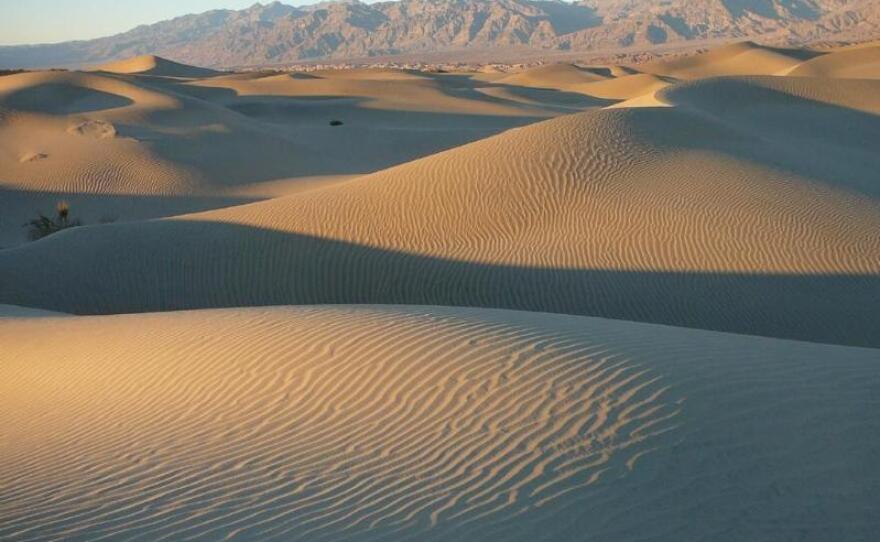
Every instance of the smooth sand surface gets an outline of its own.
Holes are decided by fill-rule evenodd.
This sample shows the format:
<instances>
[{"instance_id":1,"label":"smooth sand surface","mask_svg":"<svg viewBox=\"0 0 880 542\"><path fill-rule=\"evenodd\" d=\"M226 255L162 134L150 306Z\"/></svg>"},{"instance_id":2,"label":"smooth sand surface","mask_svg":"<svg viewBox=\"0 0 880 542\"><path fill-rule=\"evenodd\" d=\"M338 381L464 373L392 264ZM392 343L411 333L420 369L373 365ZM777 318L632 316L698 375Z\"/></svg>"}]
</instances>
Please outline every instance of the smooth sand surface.
<instances>
[{"instance_id":1,"label":"smooth sand surface","mask_svg":"<svg viewBox=\"0 0 880 542\"><path fill-rule=\"evenodd\" d=\"M875 350L811 344L560 315L457 308L344 306L227 310L0 322L0 428L0 515L0 537L11 540L187 539L298 540L869 540L880 526L874 507L880 496L880 474L875 467L880 431L880 358Z\"/></svg>"},{"instance_id":2,"label":"smooth sand surface","mask_svg":"<svg viewBox=\"0 0 880 542\"><path fill-rule=\"evenodd\" d=\"M841 49L803 63L795 67L789 74L793 76L830 77L845 78L872 79L880 79L880 42L861 47Z\"/></svg>"},{"instance_id":3,"label":"smooth sand surface","mask_svg":"<svg viewBox=\"0 0 880 542\"><path fill-rule=\"evenodd\" d=\"M195 78L216 75L222 73L212 70L183 64L152 55L144 55L101 65L92 69L96 71L100 71L124 74L140 74L170 77Z\"/></svg>"},{"instance_id":4,"label":"smooth sand surface","mask_svg":"<svg viewBox=\"0 0 880 542\"><path fill-rule=\"evenodd\" d=\"M619 100L627 100L653 93L675 82L675 79L648 74L632 74L595 82L587 83L573 87L578 91L599 98Z\"/></svg>"},{"instance_id":5,"label":"smooth sand surface","mask_svg":"<svg viewBox=\"0 0 880 542\"><path fill-rule=\"evenodd\" d=\"M751 42L743 42L712 49L707 53L668 60L662 60L634 66L641 72L683 79L693 79L729 75L771 75L784 74L803 62L816 56L820 53L804 50L775 48L764 46Z\"/></svg>"},{"instance_id":6,"label":"smooth sand surface","mask_svg":"<svg viewBox=\"0 0 880 542\"><path fill-rule=\"evenodd\" d=\"M606 77L594 71L569 64L560 63L540 66L526 69L497 80L499 82L519 86L557 89L561 89L592 82L603 81Z\"/></svg>"}]
</instances>

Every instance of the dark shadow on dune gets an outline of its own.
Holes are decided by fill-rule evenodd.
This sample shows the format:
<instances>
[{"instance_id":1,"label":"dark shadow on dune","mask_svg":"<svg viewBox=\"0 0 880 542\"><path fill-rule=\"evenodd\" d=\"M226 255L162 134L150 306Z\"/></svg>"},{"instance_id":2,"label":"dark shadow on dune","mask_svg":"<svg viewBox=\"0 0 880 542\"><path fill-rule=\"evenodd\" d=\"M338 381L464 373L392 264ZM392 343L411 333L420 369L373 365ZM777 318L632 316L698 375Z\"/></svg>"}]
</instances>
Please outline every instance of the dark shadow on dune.
<instances>
[{"instance_id":1,"label":"dark shadow on dune","mask_svg":"<svg viewBox=\"0 0 880 542\"><path fill-rule=\"evenodd\" d=\"M32 86L11 93L4 97L0 105L22 111L63 115L93 112L128 106L134 103L131 99L115 94L69 84L46 83Z\"/></svg>"},{"instance_id":2,"label":"dark shadow on dune","mask_svg":"<svg viewBox=\"0 0 880 542\"><path fill-rule=\"evenodd\" d=\"M84 314L96 314L284 304L407 304L488 307L575 314L837 344L880 347L880 275L790 275L731 273L663 272L541 268L454 261L227 223L166 220L144 224L118 224L69 230L30 245L0 252L0 302Z\"/></svg>"},{"instance_id":3,"label":"dark shadow on dune","mask_svg":"<svg viewBox=\"0 0 880 542\"><path fill-rule=\"evenodd\" d=\"M710 151L793 174L825 184L836 189L844 189L874 198L880 198L880 185L877 181L878 154L876 142L880 140L880 116L844 107L789 95L780 91L758 87L742 80L718 78L661 90L662 97L679 106L675 108L642 108L630 110L626 113L642 120L638 124L642 136L659 146L677 152L683 149Z\"/></svg>"},{"instance_id":4,"label":"dark shadow on dune","mask_svg":"<svg viewBox=\"0 0 880 542\"><path fill-rule=\"evenodd\" d=\"M25 222L41 214L51 214L60 200L68 202L74 215L86 225L104 222L125 222L172 216L250 203L264 198L233 196L182 195L174 196L142 195L116 195L50 191L33 191L0 187L0 248L9 248L27 241Z\"/></svg>"},{"instance_id":5,"label":"dark shadow on dune","mask_svg":"<svg viewBox=\"0 0 880 542\"><path fill-rule=\"evenodd\" d=\"M556 89L543 89L492 82L473 80L470 74L439 74L418 72L419 76L436 83L441 91L449 97L471 100L491 105L498 105L515 108L536 107L559 113L570 112L574 109L584 109L608 106L619 101L597 98L574 92L563 91ZM308 102L331 104L335 101L342 103L348 102L362 109L364 104L373 98L367 96L345 95L313 95L291 96L253 95L240 95L233 89L221 87L210 87L174 82L166 82L161 89L220 104L237 111L244 104L263 102L282 104L286 102L293 104ZM486 94L479 89L504 89L512 94L528 98L537 103L529 104ZM381 113L384 117L420 113L436 116L438 113L401 110L390 110L372 109L373 114ZM291 79L319 79L322 77L306 74L290 74ZM488 119L504 117L495 115L480 115ZM451 116L478 116L452 112Z\"/></svg>"},{"instance_id":6,"label":"dark shadow on dune","mask_svg":"<svg viewBox=\"0 0 880 542\"><path fill-rule=\"evenodd\" d=\"M186 113L175 110L154 112L147 115L151 128L120 126L120 133L148 143L152 151L168 161L195 168L218 184L245 184L284 178L373 172L479 140L513 128L544 120L554 113L570 113L583 108L604 106L614 102L573 93L482 83L457 75L426 75L425 78L437 78L441 91L449 96L511 108L511 114L495 114L458 112L376 109L369 97L329 95L296 96L240 95L233 89L200 86L172 80L138 80L145 87L174 95L203 111L193 111L205 129L190 130L181 137L173 133ZM479 87L504 89L524 100L492 96L477 91ZM343 121L344 128L327 131L331 120ZM218 155L217 148L235 148L237 154Z\"/></svg>"},{"instance_id":7,"label":"dark shadow on dune","mask_svg":"<svg viewBox=\"0 0 880 542\"><path fill-rule=\"evenodd\" d=\"M156 127L175 126L182 114L177 111L160 111L150 114L151 129L120 126L120 132L149 143L152 152L171 162L195 168L218 184L247 184L292 177L366 173L384 169L495 135L506 130L544 120L549 117L524 114L520 116L378 109L366 106L367 98L332 96L281 97L277 96L240 96L232 89L201 87L176 83L163 83L162 89L219 110L216 119L208 117L200 120L209 129L191 130L183 137L159 131ZM330 120L340 120L345 124L342 129L329 127ZM235 149L235 153L219 154L216 149ZM486 101L510 102L480 95Z\"/></svg>"}]
</instances>

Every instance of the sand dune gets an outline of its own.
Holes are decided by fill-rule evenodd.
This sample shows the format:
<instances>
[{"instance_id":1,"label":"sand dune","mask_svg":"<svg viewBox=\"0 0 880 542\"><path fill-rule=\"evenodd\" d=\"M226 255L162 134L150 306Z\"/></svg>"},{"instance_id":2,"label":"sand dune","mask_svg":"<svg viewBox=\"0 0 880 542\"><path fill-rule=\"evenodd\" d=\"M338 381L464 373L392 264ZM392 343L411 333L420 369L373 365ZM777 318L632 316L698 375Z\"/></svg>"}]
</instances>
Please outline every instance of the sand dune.
<instances>
[{"instance_id":1,"label":"sand dune","mask_svg":"<svg viewBox=\"0 0 880 542\"><path fill-rule=\"evenodd\" d=\"M138 74L168 77L197 78L215 75L221 73L214 70L182 64L153 55L145 55L137 57L130 58L97 66L94 70L122 74Z\"/></svg>"},{"instance_id":2,"label":"sand dune","mask_svg":"<svg viewBox=\"0 0 880 542\"><path fill-rule=\"evenodd\" d=\"M821 52L783 50L744 42L692 57L632 67L544 66L515 73L433 73L388 69L215 73L148 56L102 66L99 71L19 73L0 77L0 540L582 540L611 541L872 540L878 531L880 360L880 80L876 75L876 43ZM65 199L81 225L23 245L24 223Z\"/></svg>"},{"instance_id":3,"label":"sand dune","mask_svg":"<svg viewBox=\"0 0 880 542\"><path fill-rule=\"evenodd\" d=\"M582 314L853 345L878 345L880 190L873 180L880 166L873 142L880 138L880 123L871 112L878 87L871 81L726 78L670 88L662 92L677 107L596 111L568 116L522 128L341 184L289 197L163 221L81 228L0 255L0 301L77 313L103 313L266 304L352 302L473 305Z\"/></svg>"},{"instance_id":4,"label":"sand dune","mask_svg":"<svg viewBox=\"0 0 880 542\"><path fill-rule=\"evenodd\" d=\"M880 525L872 510L880 483L872 454L880 427L873 414L880 392L877 351L782 341L558 315L447 308L362 306L281 308L94 317L30 318L1 321L0 470L0 538L19 540L103 539L418 540L743 540L868 540Z\"/></svg>"},{"instance_id":5,"label":"sand dune","mask_svg":"<svg viewBox=\"0 0 880 542\"><path fill-rule=\"evenodd\" d=\"M107 66L100 72L39 72L0 77L0 188L15 193L0 204L0 246L18 245L26 239L21 225L39 212L48 213L59 199L76 200L76 212L92 224L105 215L134 220L189 212L226 205L229 197L244 193L264 197L276 196L280 187L291 194L315 183L311 181L372 172L491 135L510 127L604 103L574 94L574 98L534 92L527 96L490 96L477 90L488 85L462 76L424 76L396 70L338 70L307 75L230 74L210 77L197 70L149 56ZM343 127L328 126L333 119L343 121ZM114 196L138 196L127 203Z\"/></svg>"},{"instance_id":6,"label":"sand dune","mask_svg":"<svg viewBox=\"0 0 880 542\"><path fill-rule=\"evenodd\" d=\"M578 85L576 91L600 98L622 100L626 100L652 94L659 90L668 86L675 80L650 74L632 74L611 79Z\"/></svg>"},{"instance_id":7,"label":"sand dune","mask_svg":"<svg viewBox=\"0 0 880 542\"><path fill-rule=\"evenodd\" d=\"M347 116L344 100L356 100L361 107L367 110L429 112L442 112L455 114L489 116L548 116L547 112L540 107L523 108L521 104L487 99L482 95L473 91L476 85L468 77L455 75L440 76L397 70L362 69L358 70L330 70L301 74L273 74L260 77L226 77L203 80L190 84L197 87L232 91L232 93L218 94L218 98L232 98L241 110L242 103L253 104L260 100L270 106L278 104L270 98L297 98L317 106L323 101L336 106L338 116ZM281 102L300 106L288 109L290 113L301 114L307 103ZM343 101L334 105L332 100ZM276 115L280 108L275 106Z\"/></svg>"},{"instance_id":8,"label":"sand dune","mask_svg":"<svg viewBox=\"0 0 880 542\"><path fill-rule=\"evenodd\" d=\"M706 53L669 60L662 60L638 65L636 68L641 72L683 79L693 79L717 76L752 75L771 75L784 74L805 61L820 54L803 50L772 48L747 41L713 49Z\"/></svg>"},{"instance_id":9,"label":"sand dune","mask_svg":"<svg viewBox=\"0 0 880 542\"><path fill-rule=\"evenodd\" d=\"M796 76L827 77L871 79L880 79L880 44L875 43L867 46L840 50L807 61L795 67L788 75Z\"/></svg>"},{"instance_id":10,"label":"sand dune","mask_svg":"<svg viewBox=\"0 0 880 542\"><path fill-rule=\"evenodd\" d=\"M603 80L606 78L592 70L583 68L570 64L550 64L526 69L497 80L497 82L510 85L541 88L562 89L581 84Z\"/></svg>"}]
</instances>

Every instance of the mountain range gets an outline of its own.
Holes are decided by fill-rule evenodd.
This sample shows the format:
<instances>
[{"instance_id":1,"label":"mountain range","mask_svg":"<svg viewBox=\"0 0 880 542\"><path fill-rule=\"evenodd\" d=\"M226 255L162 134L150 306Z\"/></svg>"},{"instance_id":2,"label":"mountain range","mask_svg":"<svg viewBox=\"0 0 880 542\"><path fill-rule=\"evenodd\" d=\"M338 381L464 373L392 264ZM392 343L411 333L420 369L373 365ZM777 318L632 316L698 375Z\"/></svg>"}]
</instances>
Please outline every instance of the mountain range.
<instances>
[{"instance_id":1,"label":"mountain range","mask_svg":"<svg viewBox=\"0 0 880 542\"><path fill-rule=\"evenodd\" d=\"M557 0L404 0L367 4L352 0L296 7L276 2L240 10L215 10L142 26L117 35L91 40L49 44L0 47L0 68L88 65L143 54L157 54L182 62L209 67L235 67L269 65L314 60L338 60L407 54L448 53L465 55L469 51L537 50L550 53L579 52L605 52L681 44L760 38L763 42L781 45L797 45L825 40L854 40L876 37L880 31L880 4L875 0L589 0L571 3Z\"/></svg>"}]
</instances>

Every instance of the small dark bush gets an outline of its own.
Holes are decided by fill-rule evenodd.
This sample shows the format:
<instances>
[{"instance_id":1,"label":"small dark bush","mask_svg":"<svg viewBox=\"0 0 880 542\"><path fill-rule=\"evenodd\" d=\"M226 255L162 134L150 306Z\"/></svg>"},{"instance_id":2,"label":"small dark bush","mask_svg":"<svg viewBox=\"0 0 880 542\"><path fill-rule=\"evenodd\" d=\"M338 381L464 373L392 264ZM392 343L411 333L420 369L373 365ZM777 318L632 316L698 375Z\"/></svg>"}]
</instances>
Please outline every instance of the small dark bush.
<instances>
[{"instance_id":1,"label":"small dark bush","mask_svg":"<svg viewBox=\"0 0 880 542\"><path fill-rule=\"evenodd\" d=\"M332 120L329 123L330 126L339 126L343 125L343 122L339 120L334 120L336 119Z\"/></svg>"},{"instance_id":2,"label":"small dark bush","mask_svg":"<svg viewBox=\"0 0 880 542\"><path fill-rule=\"evenodd\" d=\"M62 201L56 205L56 215L53 219L40 213L37 218L29 221L25 226L29 228L29 236L31 240L37 240L62 230L73 227L80 226L81 222L77 219L72 219L70 215L70 208L68 202Z\"/></svg>"}]
</instances>

